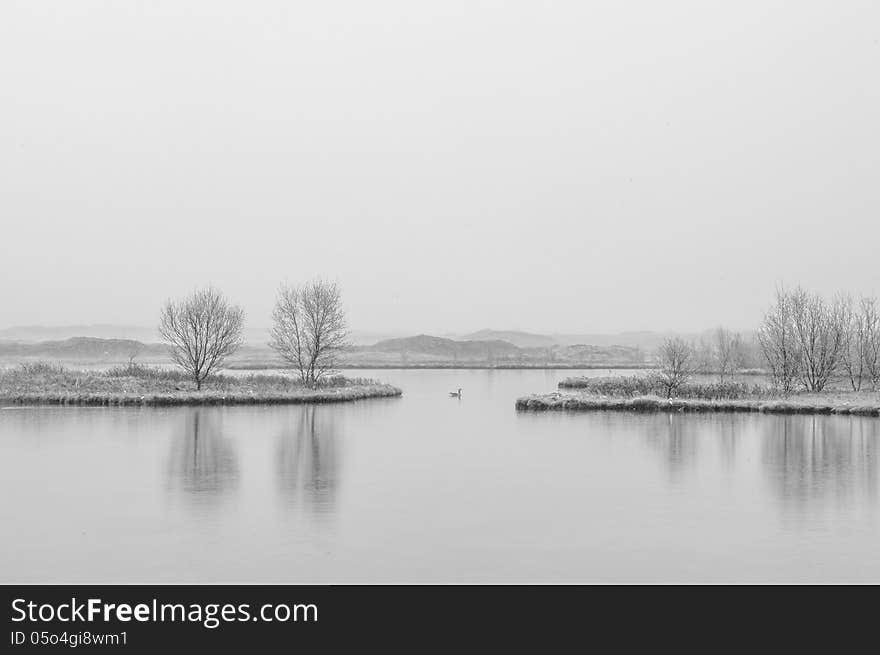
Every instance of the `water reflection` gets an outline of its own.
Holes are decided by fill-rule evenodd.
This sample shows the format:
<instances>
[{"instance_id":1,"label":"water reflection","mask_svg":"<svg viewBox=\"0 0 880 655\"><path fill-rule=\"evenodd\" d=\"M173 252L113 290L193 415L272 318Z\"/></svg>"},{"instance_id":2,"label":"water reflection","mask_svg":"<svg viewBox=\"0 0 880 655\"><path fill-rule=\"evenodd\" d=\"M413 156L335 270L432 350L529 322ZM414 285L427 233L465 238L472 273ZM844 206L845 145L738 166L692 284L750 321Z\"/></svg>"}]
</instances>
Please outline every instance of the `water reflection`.
<instances>
[{"instance_id":1,"label":"water reflection","mask_svg":"<svg viewBox=\"0 0 880 655\"><path fill-rule=\"evenodd\" d=\"M277 445L277 467L280 489L291 506L301 504L317 515L325 515L332 512L335 506L338 484L338 451L333 409L312 405L302 407L298 413L291 415L290 421L279 434Z\"/></svg>"},{"instance_id":2,"label":"water reflection","mask_svg":"<svg viewBox=\"0 0 880 655\"><path fill-rule=\"evenodd\" d=\"M650 417L648 430L645 435L647 443L662 454L671 480L676 483L681 481L683 474L696 463L698 452L698 443L700 435L706 427L693 420L692 416L668 413L660 413Z\"/></svg>"},{"instance_id":3,"label":"water reflection","mask_svg":"<svg viewBox=\"0 0 880 655\"><path fill-rule=\"evenodd\" d=\"M572 372L516 371L384 371L358 373L390 380L406 389L403 399L310 407L297 406L172 408L36 408L0 410L0 495L16 501L0 504L0 580L121 582L159 578L171 582L510 582L562 582L765 581L832 582L880 580L880 451L880 418L779 416L759 414L517 413L511 399L538 389L549 389ZM448 390L464 387L462 403L450 401Z\"/></svg>"},{"instance_id":4,"label":"water reflection","mask_svg":"<svg viewBox=\"0 0 880 655\"><path fill-rule=\"evenodd\" d=\"M184 492L185 496L200 502L217 500L225 493L236 487L239 479L239 469L236 451L230 440L224 436L216 410L189 409L185 412L179 428L173 436L168 468L169 488Z\"/></svg>"},{"instance_id":5,"label":"water reflection","mask_svg":"<svg viewBox=\"0 0 880 655\"><path fill-rule=\"evenodd\" d=\"M717 435L720 458L723 468L727 472L733 472L736 466L739 441L744 431L748 430L748 419L740 415L726 415L713 417L712 424L717 427Z\"/></svg>"},{"instance_id":6,"label":"water reflection","mask_svg":"<svg viewBox=\"0 0 880 655\"><path fill-rule=\"evenodd\" d=\"M830 500L840 505L849 504L857 495L872 504L877 502L878 482L877 465L880 454L880 423L876 419L790 415L767 417L763 419L762 461L773 488L786 507L800 509Z\"/></svg>"},{"instance_id":7,"label":"water reflection","mask_svg":"<svg viewBox=\"0 0 880 655\"><path fill-rule=\"evenodd\" d=\"M880 459L880 422L873 418L796 415L747 415L727 414L709 415L667 414L646 416L644 427L638 428L649 448L661 455L671 483L678 485L685 482L685 473L709 469L713 460L720 461L723 472L745 476L757 464L776 498L782 501L785 508L800 515L807 509L821 508L830 502L839 507L860 504L864 499L874 506L880 495L877 464Z\"/></svg>"}]
</instances>

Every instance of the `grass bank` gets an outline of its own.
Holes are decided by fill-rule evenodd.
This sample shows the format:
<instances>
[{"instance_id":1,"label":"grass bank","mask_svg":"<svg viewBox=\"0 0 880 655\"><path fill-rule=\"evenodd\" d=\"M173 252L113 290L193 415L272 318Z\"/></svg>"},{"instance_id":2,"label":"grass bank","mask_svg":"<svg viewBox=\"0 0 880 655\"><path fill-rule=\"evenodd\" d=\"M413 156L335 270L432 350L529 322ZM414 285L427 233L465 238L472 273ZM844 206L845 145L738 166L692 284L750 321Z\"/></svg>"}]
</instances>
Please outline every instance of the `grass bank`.
<instances>
[{"instance_id":1,"label":"grass bank","mask_svg":"<svg viewBox=\"0 0 880 655\"><path fill-rule=\"evenodd\" d=\"M663 398L655 396L609 397L586 393L568 393L554 392L522 397L516 400L516 409L520 411L610 411L641 412L760 412L774 414L829 414L871 416L880 416L880 399L875 393L870 397L864 394L834 394L827 397L813 394L782 399L735 399Z\"/></svg>"},{"instance_id":2,"label":"grass bank","mask_svg":"<svg viewBox=\"0 0 880 655\"><path fill-rule=\"evenodd\" d=\"M656 376L644 375L593 377L570 377L559 382L558 389L571 390L598 395L628 398L643 396L665 397L665 389ZM760 399L777 399L779 394L766 384L750 383L734 380L722 382L715 380L695 380L683 384L676 390L676 397L709 400Z\"/></svg>"},{"instance_id":3,"label":"grass bank","mask_svg":"<svg viewBox=\"0 0 880 655\"><path fill-rule=\"evenodd\" d=\"M24 364L0 372L0 404L121 406L136 405L146 406L328 403L401 396L401 389L371 379L334 376L313 389L304 386L294 378L282 375L216 375L205 382L200 390L179 371L134 365L114 368L107 371L87 371L68 369L54 364Z\"/></svg>"}]
</instances>

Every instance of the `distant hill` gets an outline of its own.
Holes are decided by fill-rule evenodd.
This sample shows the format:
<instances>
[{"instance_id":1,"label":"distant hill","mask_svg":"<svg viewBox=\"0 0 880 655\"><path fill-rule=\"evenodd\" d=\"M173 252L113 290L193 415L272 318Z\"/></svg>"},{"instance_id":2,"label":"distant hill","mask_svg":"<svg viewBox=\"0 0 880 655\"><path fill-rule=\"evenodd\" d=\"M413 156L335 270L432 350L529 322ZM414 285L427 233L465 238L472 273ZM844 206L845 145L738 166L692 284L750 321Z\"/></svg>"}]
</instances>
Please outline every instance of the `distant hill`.
<instances>
[{"instance_id":1,"label":"distant hill","mask_svg":"<svg viewBox=\"0 0 880 655\"><path fill-rule=\"evenodd\" d=\"M398 332L379 332L373 331L351 330L348 336L349 342L357 346L371 345L380 341L389 339L398 338L405 335Z\"/></svg>"},{"instance_id":2,"label":"distant hill","mask_svg":"<svg viewBox=\"0 0 880 655\"><path fill-rule=\"evenodd\" d=\"M504 331L488 329L484 329L479 331L461 336L460 340L479 341L502 341L510 343L521 348L540 347L551 347L559 343L556 339L550 336L519 331Z\"/></svg>"},{"instance_id":3,"label":"distant hill","mask_svg":"<svg viewBox=\"0 0 880 655\"><path fill-rule=\"evenodd\" d=\"M431 355L454 359L490 359L494 357L513 355L519 353L519 348L511 343L499 340L481 341L472 340L462 341L422 334L416 336L383 340L371 346L362 349L375 352Z\"/></svg>"},{"instance_id":4,"label":"distant hill","mask_svg":"<svg viewBox=\"0 0 880 655\"><path fill-rule=\"evenodd\" d=\"M455 337L462 340L503 340L522 348L547 348L555 346L587 345L604 347L615 346L635 347L647 351L653 351L667 338L673 336L681 336L687 339L696 339L700 334L679 334L670 332L636 331L613 333L561 333L543 334L518 331L484 329L479 331Z\"/></svg>"},{"instance_id":5,"label":"distant hill","mask_svg":"<svg viewBox=\"0 0 880 655\"><path fill-rule=\"evenodd\" d=\"M476 332L438 337L454 341L503 342L522 348L551 348L555 346L585 345L638 347L647 352L654 351L665 338L676 335L671 332L636 331L616 333L561 333L545 334L514 330L483 329ZM16 341L33 343L49 341L61 341L77 337L85 337L114 340L135 340L144 343L154 343L160 340L155 326L113 324L76 324L57 326L33 325L11 327L0 329L0 340ZM359 347L407 337L399 333L353 330L350 335L350 342ZM269 329L265 327L245 327L244 340L249 347L265 348L269 339ZM689 339L712 336L709 332L677 335Z\"/></svg>"},{"instance_id":6,"label":"distant hill","mask_svg":"<svg viewBox=\"0 0 880 655\"><path fill-rule=\"evenodd\" d=\"M151 364L163 364L171 362L166 344L153 342L147 343L130 339L105 339L90 337L73 337L68 339L32 342L0 340L0 360L6 365L29 361L67 362L105 364L125 363L131 358L140 363ZM230 359L230 363L254 360L279 365L278 361L273 362L274 354L267 346L255 346L244 344Z\"/></svg>"},{"instance_id":7,"label":"distant hill","mask_svg":"<svg viewBox=\"0 0 880 655\"><path fill-rule=\"evenodd\" d=\"M628 346L556 345L521 347L503 339L474 340L452 339L422 334L416 336L384 340L372 345L354 348L345 356L349 364L364 365L371 363L386 365L473 364L523 366L581 365L598 366L642 366L645 360L643 351L637 347ZM547 343L546 338L530 340L539 343ZM499 334L493 331L483 331L475 334Z\"/></svg>"},{"instance_id":8,"label":"distant hill","mask_svg":"<svg viewBox=\"0 0 880 655\"><path fill-rule=\"evenodd\" d=\"M645 361L644 351L636 347L581 345L522 348L503 340L458 340L422 334L409 337L386 339L369 346L353 346L345 351L340 362L343 367L400 366L569 366L616 367L642 366ZM127 362L131 358L140 363L151 364L168 364L170 360L166 346L160 343L146 343L131 339L104 339L92 337L73 337L68 339L33 342L0 340L0 361L4 366L29 361L45 361L76 365L91 364L109 365ZM227 362L231 368L273 368L285 364L267 346L244 344Z\"/></svg>"},{"instance_id":9,"label":"distant hill","mask_svg":"<svg viewBox=\"0 0 880 655\"><path fill-rule=\"evenodd\" d=\"M351 335L352 346L342 356L342 365L358 367L383 366L565 366L618 367L641 366L649 362L657 347L670 333L642 331L611 334L547 334L486 329L452 338L423 334L403 337L383 338L366 345L371 336L383 336L379 333L356 332ZM50 361L111 364L126 362L133 354L137 361L150 364L169 363L168 351L151 328L98 324L86 326L24 326L0 330L0 359L6 366L21 361ZM246 331L245 343L227 363L237 367L276 367L284 363L268 346L268 329L253 328ZM711 338L710 331L701 334L681 335L687 338ZM94 334L135 334L144 338L125 336L101 337ZM83 333L42 340L43 335L65 335L79 331Z\"/></svg>"},{"instance_id":10,"label":"distant hill","mask_svg":"<svg viewBox=\"0 0 880 655\"><path fill-rule=\"evenodd\" d=\"M157 329L142 326L101 324L48 326L41 325L17 326L0 329L0 340L7 340L27 342L35 342L58 341L81 337L87 337L99 339L124 340L135 340L143 342L154 342L158 340Z\"/></svg>"},{"instance_id":11,"label":"distant hill","mask_svg":"<svg viewBox=\"0 0 880 655\"><path fill-rule=\"evenodd\" d=\"M165 358L167 349L161 344L146 344L136 340L124 339L104 339L89 337L74 337L69 339L54 341L44 341L36 343L0 341L0 356L7 359L14 358L30 359L39 358L54 360L125 361L131 357L140 358Z\"/></svg>"},{"instance_id":12,"label":"distant hill","mask_svg":"<svg viewBox=\"0 0 880 655\"><path fill-rule=\"evenodd\" d=\"M575 345L582 344L598 346L617 346L636 347L648 351L654 351L667 337L681 336L687 339L695 338L697 334L681 334L668 332L639 331L635 332L580 334L552 334L553 338L562 345Z\"/></svg>"},{"instance_id":13,"label":"distant hill","mask_svg":"<svg viewBox=\"0 0 880 655\"><path fill-rule=\"evenodd\" d=\"M580 362L593 365L601 365L605 363L644 363L644 352L638 346L627 346L615 345L605 346L577 344L565 346L559 346L553 349L552 356L555 360L570 362Z\"/></svg>"},{"instance_id":14,"label":"distant hill","mask_svg":"<svg viewBox=\"0 0 880 655\"><path fill-rule=\"evenodd\" d=\"M26 326L17 326L0 329L0 340L7 340L33 343L51 341L59 341L81 337L111 340L133 340L145 343L154 343L161 340L156 327L129 325L101 324L49 326L36 325ZM269 337L269 328L245 327L244 332L244 339L245 343L259 346L267 344Z\"/></svg>"}]
</instances>

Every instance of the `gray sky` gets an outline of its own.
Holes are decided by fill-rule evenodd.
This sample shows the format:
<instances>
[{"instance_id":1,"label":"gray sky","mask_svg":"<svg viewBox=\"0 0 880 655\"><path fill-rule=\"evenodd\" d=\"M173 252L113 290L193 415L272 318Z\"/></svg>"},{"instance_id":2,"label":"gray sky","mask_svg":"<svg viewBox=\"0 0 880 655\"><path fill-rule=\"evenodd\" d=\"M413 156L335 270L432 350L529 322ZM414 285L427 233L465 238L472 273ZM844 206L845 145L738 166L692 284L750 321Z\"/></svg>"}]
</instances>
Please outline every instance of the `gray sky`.
<instances>
[{"instance_id":1,"label":"gray sky","mask_svg":"<svg viewBox=\"0 0 880 655\"><path fill-rule=\"evenodd\" d=\"M743 329L757 322L777 283L800 283L820 291L880 292L877 252L880 217L880 5L874 1L603 2L355 1L348 2L3 0L0 17L0 324L153 323L162 300L211 281L244 306L251 326L266 325L277 284L324 274L342 283L353 328L437 332L494 327L566 332L647 329L693 330L721 323Z\"/></svg>"}]
</instances>

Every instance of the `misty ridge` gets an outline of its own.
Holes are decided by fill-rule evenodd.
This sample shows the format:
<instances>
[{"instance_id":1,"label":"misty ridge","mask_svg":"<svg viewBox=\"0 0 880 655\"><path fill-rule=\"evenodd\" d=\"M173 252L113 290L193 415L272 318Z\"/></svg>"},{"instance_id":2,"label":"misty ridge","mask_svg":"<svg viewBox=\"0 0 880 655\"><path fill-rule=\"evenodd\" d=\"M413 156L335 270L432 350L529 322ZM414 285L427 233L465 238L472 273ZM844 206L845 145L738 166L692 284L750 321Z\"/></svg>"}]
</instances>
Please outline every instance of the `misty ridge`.
<instances>
[{"instance_id":1,"label":"misty ridge","mask_svg":"<svg viewBox=\"0 0 880 655\"><path fill-rule=\"evenodd\" d=\"M554 365L612 367L642 367L651 364L652 353L671 333L645 331L614 334L542 334L522 331L484 329L468 334L435 336L426 334L398 336L352 331L349 345L341 356L341 366L359 367L452 365L539 366ZM169 362L167 345L159 342L155 330L144 326L97 324L61 326L21 326L0 329L0 363L44 359L85 363L122 363L130 361L161 364ZM245 328L244 344L228 361L228 368L270 368L283 365L268 346L269 329ZM684 335L695 340L710 337L708 332L704 335Z\"/></svg>"}]
</instances>

